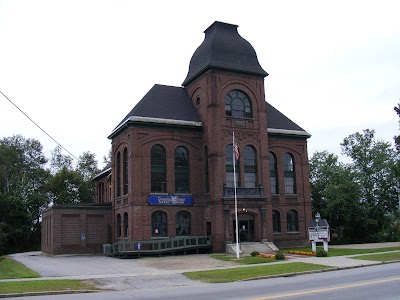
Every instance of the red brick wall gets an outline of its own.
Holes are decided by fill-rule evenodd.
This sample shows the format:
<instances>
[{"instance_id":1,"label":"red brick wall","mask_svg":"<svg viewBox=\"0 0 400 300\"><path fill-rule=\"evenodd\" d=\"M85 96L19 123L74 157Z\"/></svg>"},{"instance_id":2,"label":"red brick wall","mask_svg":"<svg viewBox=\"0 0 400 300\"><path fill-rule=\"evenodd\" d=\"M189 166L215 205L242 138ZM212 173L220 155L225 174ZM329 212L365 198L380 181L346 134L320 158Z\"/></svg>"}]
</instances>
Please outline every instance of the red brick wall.
<instances>
[{"instance_id":1,"label":"red brick wall","mask_svg":"<svg viewBox=\"0 0 400 300\"><path fill-rule=\"evenodd\" d=\"M112 225L111 220L111 205L62 205L55 206L43 212L42 219L42 239L41 250L46 253L55 255L60 254L103 253L103 244L111 243L111 234L109 234Z\"/></svg>"}]
</instances>

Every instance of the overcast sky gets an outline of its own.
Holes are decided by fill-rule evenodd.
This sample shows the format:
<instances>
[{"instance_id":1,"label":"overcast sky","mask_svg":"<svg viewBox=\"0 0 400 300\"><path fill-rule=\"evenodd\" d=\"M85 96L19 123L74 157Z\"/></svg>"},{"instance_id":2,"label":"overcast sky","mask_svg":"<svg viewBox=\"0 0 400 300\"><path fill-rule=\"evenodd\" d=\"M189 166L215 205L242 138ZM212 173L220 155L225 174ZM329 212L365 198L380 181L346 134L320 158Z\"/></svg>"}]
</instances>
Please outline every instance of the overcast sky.
<instances>
[{"instance_id":1,"label":"overcast sky","mask_svg":"<svg viewBox=\"0 0 400 300\"><path fill-rule=\"evenodd\" d=\"M309 157L315 152L326 150L341 157L340 143L349 135L367 129L375 129L377 138L392 143L394 135L399 133L398 118L393 109L400 101L400 1L250 1L121 1L115 0L39 1L0 0L0 90L25 113L72 154L77 157L88 151L96 154L100 167L112 144L106 137L155 83L180 87L187 74L191 56L204 39L204 30L215 21L219 21L238 25L239 34L253 45L262 67L270 74L265 80L266 100L313 136L308 141ZM40 141L48 158L57 144L38 128L4 97L0 94L0 138L20 134L27 138L34 138Z\"/></svg>"}]
</instances>

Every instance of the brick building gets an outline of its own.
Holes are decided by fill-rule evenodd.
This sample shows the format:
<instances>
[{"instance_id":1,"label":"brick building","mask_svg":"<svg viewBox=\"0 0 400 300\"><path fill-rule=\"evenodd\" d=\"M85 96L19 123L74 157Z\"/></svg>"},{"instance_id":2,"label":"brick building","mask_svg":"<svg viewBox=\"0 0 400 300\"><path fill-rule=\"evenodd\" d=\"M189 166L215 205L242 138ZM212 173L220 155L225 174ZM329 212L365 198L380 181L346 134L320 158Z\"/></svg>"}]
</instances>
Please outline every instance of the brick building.
<instances>
[{"instance_id":1,"label":"brick building","mask_svg":"<svg viewBox=\"0 0 400 300\"><path fill-rule=\"evenodd\" d=\"M264 78L268 75L260 65L254 47L238 34L236 25L215 22L205 30L205 39L192 56L188 73L181 87L155 85L118 125L109 136L112 142L111 193L105 184L106 193L112 194L113 239L146 240L184 235L212 235L214 251L224 251L226 242L235 242L234 184L233 163L236 162L238 221L241 242L268 240L282 246L303 243L307 238L307 225L312 218L311 213L307 144L308 133L265 101ZM233 131L236 137L239 153L239 160L233 159Z\"/></svg>"},{"instance_id":2,"label":"brick building","mask_svg":"<svg viewBox=\"0 0 400 300\"><path fill-rule=\"evenodd\" d=\"M181 87L155 85L148 92L117 126L108 137L112 142L112 162L96 178L96 203L111 203L111 242L126 240L140 241L185 236L212 236L214 251L225 251L225 245L236 241L235 226L235 179L236 177L239 236L240 242L273 241L277 246L302 245L307 239L307 226L312 219L307 148L308 133L265 101L264 79L269 75L259 64L256 53L251 44L239 35L236 25L214 22L205 32L205 39L192 56L188 73ZM238 159L234 158L233 131L238 148Z\"/></svg>"}]
</instances>

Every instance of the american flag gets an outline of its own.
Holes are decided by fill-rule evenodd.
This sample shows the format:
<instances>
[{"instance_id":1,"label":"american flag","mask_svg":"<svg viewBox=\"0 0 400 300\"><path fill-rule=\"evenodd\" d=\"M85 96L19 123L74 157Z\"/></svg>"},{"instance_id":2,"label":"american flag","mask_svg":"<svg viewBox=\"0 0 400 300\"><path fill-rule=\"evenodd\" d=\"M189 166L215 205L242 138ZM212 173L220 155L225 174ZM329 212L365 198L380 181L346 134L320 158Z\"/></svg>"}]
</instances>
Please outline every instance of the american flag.
<instances>
[{"instance_id":1,"label":"american flag","mask_svg":"<svg viewBox=\"0 0 400 300\"><path fill-rule=\"evenodd\" d=\"M234 137L233 142L233 149L235 154L236 160L239 160L239 150L238 146L236 142L236 140Z\"/></svg>"}]
</instances>

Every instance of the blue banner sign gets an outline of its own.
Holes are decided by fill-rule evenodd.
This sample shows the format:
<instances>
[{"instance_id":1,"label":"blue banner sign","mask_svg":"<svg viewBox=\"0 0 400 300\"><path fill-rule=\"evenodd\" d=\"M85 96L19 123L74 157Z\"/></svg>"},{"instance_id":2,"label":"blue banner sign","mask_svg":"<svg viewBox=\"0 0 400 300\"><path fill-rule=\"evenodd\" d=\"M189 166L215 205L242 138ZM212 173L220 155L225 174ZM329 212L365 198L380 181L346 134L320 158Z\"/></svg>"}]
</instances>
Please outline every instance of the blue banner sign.
<instances>
[{"instance_id":1,"label":"blue banner sign","mask_svg":"<svg viewBox=\"0 0 400 300\"><path fill-rule=\"evenodd\" d=\"M148 199L149 204L152 205L192 205L193 203L193 197L191 196L150 196Z\"/></svg>"}]
</instances>

